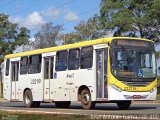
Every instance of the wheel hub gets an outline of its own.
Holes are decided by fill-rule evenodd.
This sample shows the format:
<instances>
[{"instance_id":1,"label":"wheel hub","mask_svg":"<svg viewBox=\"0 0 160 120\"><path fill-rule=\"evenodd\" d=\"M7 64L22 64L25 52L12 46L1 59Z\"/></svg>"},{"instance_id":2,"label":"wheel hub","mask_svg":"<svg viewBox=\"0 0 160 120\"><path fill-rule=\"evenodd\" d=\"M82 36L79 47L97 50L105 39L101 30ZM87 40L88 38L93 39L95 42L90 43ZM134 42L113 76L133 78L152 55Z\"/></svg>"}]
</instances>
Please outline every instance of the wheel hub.
<instances>
[{"instance_id":1,"label":"wheel hub","mask_svg":"<svg viewBox=\"0 0 160 120\"><path fill-rule=\"evenodd\" d=\"M30 101L29 96L28 94L25 98L26 104L30 104Z\"/></svg>"},{"instance_id":2,"label":"wheel hub","mask_svg":"<svg viewBox=\"0 0 160 120\"><path fill-rule=\"evenodd\" d=\"M84 104L88 104L90 100L89 97L88 93L87 95L86 93L83 97L83 102Z\"/></svg>"}]
</instances>

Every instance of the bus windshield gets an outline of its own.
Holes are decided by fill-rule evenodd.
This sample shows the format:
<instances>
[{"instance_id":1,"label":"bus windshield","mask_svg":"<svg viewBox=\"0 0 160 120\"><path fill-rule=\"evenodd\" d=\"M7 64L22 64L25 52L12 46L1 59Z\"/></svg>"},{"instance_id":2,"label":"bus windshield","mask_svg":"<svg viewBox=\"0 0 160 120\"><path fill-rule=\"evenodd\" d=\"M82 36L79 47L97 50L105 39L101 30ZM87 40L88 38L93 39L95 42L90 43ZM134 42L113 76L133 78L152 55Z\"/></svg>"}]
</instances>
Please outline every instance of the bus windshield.
<instances>
[{"instance_id":1,"label":"bus windshield","mask_svg":"<svg viewBox=\"0 0 160 120\"><path fill-rule=\"evenodd\" d=\"M113 75L119 77L123 77L142 78L151 78L156 77L156 62L155 58L154 45L152 42L140 41L141 42L137 41L127 40L122 40L120 43L119 40L115 40L113 44L111 45L113 45L111 54L112 57L111 62L111 67Z\"/></svg>"}]
</instances>

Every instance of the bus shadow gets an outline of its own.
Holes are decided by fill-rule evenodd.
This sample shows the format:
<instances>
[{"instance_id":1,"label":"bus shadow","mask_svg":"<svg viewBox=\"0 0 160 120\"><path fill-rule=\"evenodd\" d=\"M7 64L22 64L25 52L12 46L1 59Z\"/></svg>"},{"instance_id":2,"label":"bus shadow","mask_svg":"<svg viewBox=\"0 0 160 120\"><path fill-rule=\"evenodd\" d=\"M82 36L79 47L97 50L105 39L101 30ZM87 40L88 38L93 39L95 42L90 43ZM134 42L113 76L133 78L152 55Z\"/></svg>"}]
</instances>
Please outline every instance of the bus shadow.
<instances>
[{"instance_id":1,"label":"bus shadow","mask_svg":"<svg viewBox=\"0 0 160 120\"><path fill-rule=\"evenodd\" d=\"M120 111L118 107L115 105L111 106L113 105L107 106L108 105L104 106L98 106L98 105L94 107L96 108L90 110L109 110ZM147 110L152 109L157 109L157 107L155 106L132 106L128 109L129 111L132 110L130 111L135 110L146 110L149 109ZM72 105L68 108L63 108L65 109L77 110L75 109L79 110L85 110L80 106L82 105ZM60 109L64 109L62 108L57 108L54 104L52 105L41 105L40 108L47 108Z\"/></svg>"},{"instance_id":2,"label":"bus shadow","mask_svg":"<svg viewBox=\"0 0 160 120\"><path fill-rule=\"evenodd\" d=\"M96 105L94 109L91 110L110 110L119 111L118 107L117 106L113 104L114 105L102 105L104 106L100 105ZM131 105L131 107L126 111L139 110L156 109L159 107L155 106L151 106L151 105L149 106L145 105L147 106L142 105L144 106L139 105L133 106L135 105ZM24 104L22 103L8 103L10 104L6 104L5 107L9 107L20 108L26 108ZM43 103L36 109L41 108L47 108L60 109L64 109L62 108L57 108L54 103L45 104ZM79 110L83 110L83 109L80 104L70 104L72 105L68 108L64 108L66 109L77 110L75 109Z\"/></svg>"}]
</instances>

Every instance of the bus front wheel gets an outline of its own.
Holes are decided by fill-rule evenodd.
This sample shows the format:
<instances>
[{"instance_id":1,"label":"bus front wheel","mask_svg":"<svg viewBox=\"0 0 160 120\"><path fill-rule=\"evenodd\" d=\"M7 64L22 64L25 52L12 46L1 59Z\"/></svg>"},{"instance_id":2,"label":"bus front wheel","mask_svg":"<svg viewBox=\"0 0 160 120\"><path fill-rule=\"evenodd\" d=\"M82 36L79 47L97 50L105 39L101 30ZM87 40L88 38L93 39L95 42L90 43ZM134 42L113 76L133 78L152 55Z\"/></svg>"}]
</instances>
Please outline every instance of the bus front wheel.
<instances>
[{"instance_id":1,"label":"bus front wheel","mask_svg":"<svg viewBox=\"0 0 160 120\"><path fill-rule=\"evenodd\" d=\"M118 100L117 105L120 110L125 110L129 109L130 105L131 105L131 101L119 101Z\"/></svg>"},{"instance_id":2,"label":"bus front wheel","mask_svg":"<svg viewBox=\"0 0 160 120\"><path fill-rule=\"evenodd\" d=\"M81 96L81 105L83 109L93 109L95 106L95 102L91 101L91 95L88 89L84 89L83 91L82 89Z\"/></svg>"}]
</instances>

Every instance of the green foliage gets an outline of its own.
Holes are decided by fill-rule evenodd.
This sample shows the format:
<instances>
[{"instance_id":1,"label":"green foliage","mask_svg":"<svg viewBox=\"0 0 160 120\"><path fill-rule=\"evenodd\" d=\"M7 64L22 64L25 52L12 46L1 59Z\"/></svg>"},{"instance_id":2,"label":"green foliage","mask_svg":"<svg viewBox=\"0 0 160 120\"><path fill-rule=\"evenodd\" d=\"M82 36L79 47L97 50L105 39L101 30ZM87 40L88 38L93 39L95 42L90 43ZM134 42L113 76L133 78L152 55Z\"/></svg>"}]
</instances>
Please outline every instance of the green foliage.
<instances>
[{"instance_id":1,"label":"green foliage","mask_svg":"<svg viewBox=\"0 0 160 120\"><path fill-rule=\"evenodd\" d=\"M20 28L19 28L17 24L12 23L8 20L8 16L2 13L0 15L0 52L1 54L0 59L2 62L4 55L8 54L13 53L13 52L17 47L22 45L26 43L27 43L29 36L29 30L26 30L28 29L24 27Z\"/></svg>"},{"instance_id":2,"label":"green foliage","mask_svg":"<svg viewBox=\"0 0 160 120\"><path fill-rule=\"evenodd\" d=\"M62 32L63 28L63 26L61 25L55 25L52 23L47 23L43 25L42 25L41 29L35 34L35 39L34 46L36 49L43 48L51 47L56 46L56 43L55 42L61 38L59 34Z\"/></svg>"},{"instance_id":3,"label":"green foliage","mask_svg":"<svg viewBox=\"0 0 160 120\"><path fill-rule=\"evenodd\" d=\"M63 44L69 44L81 41L82 40L79 35L73 32L72 33L68 33L61 36L62 38L61 39L63 40Z\"/></svg>"},{"instance_id":4,"label":"green foliage","mask_svg":"<svg viewBox=\"0 0 160 120\"><path fill-rule=\"evenodd\" d=\"M136 37L147 38L153 40L157 42L160 42L159 35L160 37L160 28L159 30L160 24L160 13L159 15L160 7L160 0L102 0L101 4L100 15L100 21L103 29L104 29L107 31L112 31L114 32L114 36L132 36Z\"/></svg>"}]
</instances>

